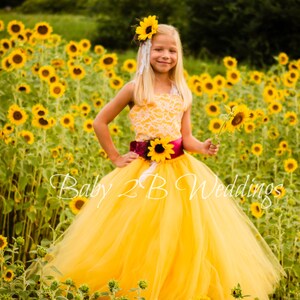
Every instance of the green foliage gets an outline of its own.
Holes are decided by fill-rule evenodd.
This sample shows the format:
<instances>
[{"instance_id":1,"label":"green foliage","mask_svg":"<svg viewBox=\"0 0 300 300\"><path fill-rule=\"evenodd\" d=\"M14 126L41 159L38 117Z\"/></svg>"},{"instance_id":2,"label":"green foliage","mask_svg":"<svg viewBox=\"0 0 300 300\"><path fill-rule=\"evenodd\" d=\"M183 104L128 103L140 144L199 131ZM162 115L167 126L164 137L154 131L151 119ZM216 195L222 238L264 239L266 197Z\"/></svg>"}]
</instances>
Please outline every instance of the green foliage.
<instances>
[{"instance_id":1,"label":"green foliage","mask_svg":"<svg viewBox=\"0 0 300 300\"><path fill-rule=\"evenodd\" d=\"M259 65L269 64L273 63L272 57L282 51L287 53L294 58L298 55L298 46L300 42L299 32L300 28L299 18L300 14L300 9L298 1L294 0L281 1L281 0L270 1L260 0L251 1L243 0L230 1L218 0L213 1L207 0L198 1L196 0L186 0L186 4L188 8L188 15L190 20L189 27L189 32L186 37L189 48L196 54L203 47L207 49L215 55L221 56L232 55L236 57L240 60L249 60L253 63Z\"/></svg>"}]
</instances>

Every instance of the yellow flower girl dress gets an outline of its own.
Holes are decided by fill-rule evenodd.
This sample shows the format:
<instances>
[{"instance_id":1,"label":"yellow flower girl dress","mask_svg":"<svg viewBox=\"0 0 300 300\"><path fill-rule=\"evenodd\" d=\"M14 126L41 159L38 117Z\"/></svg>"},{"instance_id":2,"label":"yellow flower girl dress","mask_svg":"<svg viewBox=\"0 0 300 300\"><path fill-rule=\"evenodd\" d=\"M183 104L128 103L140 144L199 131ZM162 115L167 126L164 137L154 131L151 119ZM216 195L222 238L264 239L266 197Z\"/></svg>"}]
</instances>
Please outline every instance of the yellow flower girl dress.
<instances>
[{"instance_id":1,"label":"yellow flower girl dress","mask_svg":"<svg viewBox=\"0 0 300 300\"><path fill-rule=\"evenodd\" d=\"M127 291L136 286L139 279L148 280L148 288L142 293L147 300L191 300L206 296L215 300L232 299L231 289L240 284L243 294L251 295L246 299L269 299L267 294L272 293L284 272L271 250L249 219L238 206L233 198L223 192L225 187L218 177L202 162L181 150L176 157L157 162L146 159L142 155L124 168L117 168L100 180L97 196L91 197L66 231L63 238L53 249L54 259L44 267L44 274L52 275L61 280L72 278L77 285L87 283L92 291L107 291L107 282L111 279L118 280L122 289L119 295L133 295ZM135 131L137 144L156 138L166 138L172 141L181 141L181 120L183 113L183 101L174 88L171 93L156 95L152 104L134 105L128 115ZM62 274L56 273L51 266L58 269ZM158 144L151 144L159 150Z\"/></svg>"}]
</instances>

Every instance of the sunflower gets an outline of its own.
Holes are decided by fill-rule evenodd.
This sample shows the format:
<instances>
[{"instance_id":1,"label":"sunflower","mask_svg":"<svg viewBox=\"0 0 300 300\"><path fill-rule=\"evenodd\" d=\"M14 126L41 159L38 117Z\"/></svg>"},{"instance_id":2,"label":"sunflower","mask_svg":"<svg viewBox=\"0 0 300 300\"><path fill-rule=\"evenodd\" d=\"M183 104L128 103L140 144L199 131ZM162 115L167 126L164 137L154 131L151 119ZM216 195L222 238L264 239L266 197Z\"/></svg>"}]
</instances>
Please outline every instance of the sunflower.
<instances>
[{"instance_id":1,"label":"sunflower","mask_svg":"<svg viewBox=\"0 0 300 300\"><path fill-rule=\"evenodd\" d=\"M290 158L286 160L284 160L284 168L287 173L293 173L298 167L298 163L295 159L291 158Z\"/></svg>"},{"instance_id":2,"label":"sunflower","mask_svg":"<svg viewBox=\"0 0 300 300\"><path fill-rule=\"evenodd\" d=\"M53 123L48 120L47 118L43 117L35 117L34 119L33 117L32 124L33 126L47 130L48 129L52 127Z\"/></svg>"},{"instance_id":3,"label":"sunflower","mask_svg":"<svg viewBox=\"0 0 300 300\"><path fill-rule=\"evenodd\" d=\"M69 114L67 114L63 116L60 121L61 125L66 128L73 128L74 126L74 119L73 115Z\"/></svg>"},{"instance_id":4,"label":"sunflower","mask_svg":"<svg viewBox=\"0 0 300 300\"><path fill-rule=\"evenodd\" d=\"M283 80L282 80L285 87L294 88L296 84L296 81L291 78L289 73L285 73L284 75L283 73Z\"/></svg>"},{"instance_id":5,"label":"sunflower","mask_svg":"<svg viewBox=\"0 0 300 300\"><path fill-rule=\"evenodd\" d=\"M293 126L297 124L298 122L297 114L295 112L289 111L287 112L286 112L284 116L284 120L288 122L288 124Z\"/></svg>"},{"instance_id":6,"label":"sunflower","mask_svg":"<svg viewBox=\"0 0 300 300\"><path fill-rule=\"evenodd\" d=\"M108 157L108 156L104 149L100 148L102 149L99 149L99 153L100 157L107 159Z\"/></svg>"},{"instance_id":7,"label":"sunflower","mask_svg":"<svg viewBox=\"0 0 300 300\"><path fill-rule=\"evenodd\" d=\"M228 123L227 121L227 128L229 132L234 132L235 129L238 129L243 126L246 121L248 121L249 117L249 110L247 106L242 104L243 105L239 105L233 108L233 114L229 121Z\"/></svg>"},{"instance_id":8,"label":"sunflower","mask_svg":"<svg viewBox=\"0 0 300 300\"><path fill-rule=\"evenodd\" d=\"M188 85L192 90L193 88L193 86L198 83L199 84L201 83L201 79L200 76L196 75L193 75L189 77L188 81Z\"/></svg>"},{"instance_id":9,"label":"sunflower","mask_svg":"<svg viewBox=\"0 0 300 300\"><path fill-rule=\"evenodd\" d=\"M105 48L101 45L95 45L94 48L94 52L99 55L100 55L104 54L105 50Z\"/></svg>"},{"instance_id":10,"label":"sunflower","mask_svg":"<svg viewBox=\"0 0 300 300\"><path fill-rule=\"evenodd\" d=\"M87 39L82 39L79 43L80 46L83 52L87 52L89 50L91 46L91 42Z\"/></svg>"},{"instance_id":11,"label":"sunflower","mask_svg":"<svg viewBox=\"0 0 300 300\"><path fill-rule=\"evenodd\" d=\"M25 64L27 59L26 56L25 52L19 49L14 49L9 56L10 63L11 63L14 68L19 69L23 67L24 67Z\"/></svg>"},{"instance_id":12,"label":"sunflower","mask_svg":"<svg viewBox=\"0 0 300 300\"><path fill-rule=\"evenodd\" d=\"M12 48L12 42L8 39L4 39L6 38L0 40L0 44L1 48L2 48L7 51L8 50L11 48Z\"/></svg>"},{"instance_id":13,"label":"sunflower","mask_svg":"<svg viewBox=\"0 0 300 300\"><path fill-rule=\"evenodd\" d=\"M283 155L284 151L283 149L277 148L275 150L275 154L276 156L280 156Z\"/></svg>"},{"instance_id":14,"label":"sunflower","mask_svg":"<svg viewBox=\"0 0 300 300\"><path fill-rule=\"evenodd\" d=\"M241 73L237 70L227 70L226 74L226 78L230 83L235 84L239 82L241 77L240 74Z\"/></svg>"},{"instance_id":15,"label":"sunflower","mask_svg":"<svg viewBox=\"0 0 300 300\"><path fill-rule=\"evenodd\" d=\"M9 282L13 280L15 276L14 272L10 269L6 269L6 271L5 269L2 276L4 280L4 281Z\"/></svg>"},{"instance_id":16,"label":"sunflower","mask_svg":"<svg viewBox=\"0 0 300 300\"><path fill-rule=\"evenodd\" d=\"M209 125L209 130L213 133L218 133L223 123L223 121L222 120L218 118L213 118L215 119L211 119Z\"/></svg>"},{"instance_id":17,"label":"sunflower","mask_svg":"<svg viewBox=\"0 0 300 300\"><path fill-rule=\"evenodd\" d=\"M94 131L93 128L93 120L91 119L89 119L85 121L83 127L84 131L88 132L89 133Z\"/></svg>"},{"instance_id":18,"label":"sunflower","mask_svg":"<svg viewBox=\"0 0 300 300\"><path fill-rule=\"evenodd\" d=\"M82 114L87 115L91 110L91 109L90 105L86 103L82 103L79 107L79 111L80 110Z\"/></svg>"},{"instance_id":19,"label":"sunflower","mask_svg":"<svg viewBox=\"0 0 300 300\"><path fill-rule=\"evenodd\" d=\"M279 148L284 150L288 149L288 142L284 140L279 143Z\"/></svg>"},{"instance_id":20,"label":"sunflower","mask_svg":"<svg viewBox=\"0 0 300 300\"><path fill-rule=\"evenodd\" d=\"M151 39L153 35L157 32L158 26L158 22L155 15L153 16L150 15L149 17L143 19L143 21L140 21L139 26L137 27L135 32L138 37L139 42L140 41L144 41L148 39Z\"/></svg>"},{"instance_id":21,"label":"sunflower","mask_svg":"<svg viewBox=\"0 0 300 300\"><path fill-rule=\"evenodd\" d=\"M250 77L251 81L252 81L257 84L260 84L262 80L263 76L263 73L258 71L254 71L250 73Z\"/></svg>"},{"instance_id":22,"label":"sunflower","mask_svg":"<svg viewBox=\"0 0 300 300\"><path fill-rule=\"evenodd\" d=\"M51 61L51 65L56 69L60 69L65 65L65 61L62 59L56 58L58 59L52 59Z\"/></svg>"},{"instance_id":23,"label":"sunflower","mask_svg":"<svg viewBox=\"0 0 300 300\"><path fill-rule=\"evenodd\" d=\"M289 70L289 72L287 73L291 80L295 82L299 79L299 74L298 70Z\"/></svg>"},{"instance_id":24,"label":"sunflower","mask_svg":"<svg viewBox=\"0 0 300 300\"><path fill-rule=\"evenodd\" d=\"M226 83L226 79L221 75L216 75L213 79L214 85L219 89L221 89L225 87Z\"/></svg>"},{"instance_id":25,"label":"sunflower","mask_svg":"<svg viewBox=\"0 0 300 300\"><path fill-rule=\"evenodd\" d=\"M81 55L81 49L80 45L76 42L75 41L71 41L65 46L65 50L69 56L74 57L79 55L80 53Z\"/></svg>"},{"instance_id":26,"label":"sunflower","mask_svg":"<svg viewBox=\"0 0 300 300\"><path fill-rule=\"evenodd\" d=\"M253 202L252 204L251 202L251 209L250 207L252 215L256 218L258 218L262 217L263 213L263 211L261 207L261 204L257 202Z\"/></svg>"},{"instance_id":27,"label":"sunflower","mask_svg":"<svg viewBox=\"0 0 300 300\"><path fill-rule=\"evenodd\" d=\"M25 142L31 145L32 144L34 143L34 136L32 132L26 130L22 130L19 134L20 136L24 138Z\"/></svg>"},{"instance_id":28,"label":"sunflower","mask_svg":"<svg viewBox=\"0 0 300 300\"><path fill-rule=\"evenodd\" d=\"M106 69L105 72L105 76L109 78L112 78L117 76L114 70L112 69Z\"/></svg>"},{"instance_id":29,"label":"sunflower","mask_svg":"<svg viewBox=\"0 0 300 300\"><path fill-rule=\"evenodd\" d=\"M278 55L278 60L279 64L284 65L286 65L288 63L289 59L289 58L286 53L283 53L283 52Z\"/></svg>"},{"instance_id":30,"label":"sunflower","mask_svg":"<svg viewBox=\"0 0 300 300\"><path fill-rule=\"evenodd\" d=\"M60 149L58 147L50 149L51 155L53 158L57 158L58 157L60 153Z\"/></svg>"},{"instance_id":31,"label":"sunflower","mask_svg":"<svg viewBox=\"0 0 300 300\"><path fill-rule=\"evenodd\" d=\"M116 136L121 134L121 130L120 130L119 126L115 125L116 124L111 124L109 128L109 130L111 134Z\"/></svg>"},{"instance_id":32,"label":"sunflower","mask_svg":"<svg viewBox=\"0 0 300 300\"><path fill-rule=\"evenodd\" d=\"M88 65L90 65L92 62L92 57L88 56L85 56L83 59L85 64Z\"/></svg>"},{"instance_id":33,"label":"sunflower","mask_svg":"<svg viewBox=\"0 0 300 300\"><path fill-rule=\"evenodd\" d=\"M282 104L280 102L276 101L271 101L269 104L268 108L270 113L273 114L275 114L281 112L282 108Z\"/></svg>"},{"instance_id":34,"label":"sunflower","mask_svg":"<svg viewBox=\"0 0 300 300\"><path fill-rule=\"evenodd\" d=\"M262 154L263 150L263 146L259 143L256 143L252 145L251 150L251 151L254 155L259 156Z\"/></svg>"},{"instance_id":35,"label":"sunflower","mask_svg":"<svg viewBox=\"0 0 300 300\"><path fill-rule=\"evenodd\" d=\"M116 54L114 53L110 53L112 54L106 54L102 56L99 60L99 64L102 69L109 69L114 67L118 62L118 58Z\"/></svg>"},{"instance_id":36,"label":"sunflower","mask_svg":"<svg viewBox=\"0 0 300 300\"><path fill-rule=\"evenodd\" d=\"M122 68L123 70L129 73L134 73L136 70L137 64L135 59L128 59L124 61Z\"/></svg>"},{"instance_id":37,"label":"sunflower","mask_svg":"<svg viewBox=\"0 0 300 300\"><path fill-rule=\"evenodd\" d=\"M52 84L60 82L59 81L59 77L55 74L51 76L47 79L49 85L50 84L51 85Z\"/></svg>"},{"instance_id":38,"label":"sunflower","mask_svg":"<svg viewBox=\"0 0 300 300\"><path fill-rule=\"evenodd\" d=\"M40 78L41 79L45 81L48 81L51 76L55 75L55 70L53 66L47 65L48 66L43 66L39 68L38 73L38 74Z\"/></svg>"},{"instance_id":39,"label":"sunflower","mask_svg":"<svg viewBox=\"0 0 300 300\"><path fill-rule=\"evenodd\" d=\"M29 94L31 91L31 89L29 85L24 83L23 84L19 84L16 89L18 92L23 92L27 94Z\"/></svg>"},{"instance_id":40,"label":"sunflower","mask_svg":"<svg viewBox=\"0 0 300 300\"><path fill-rule=\"evenodd\" d=\"M276 139L279 137L279 132L277 127L275 126L271 126L268 130L268 135L269 139L275 140Z\"/></svg>"},{"instance_id":41,"label":"sunflower","mask_svg":"<svg viewBox=\"0 0 300 300\"><path fill-rule=\"evenodd\" d=\"M235 58L228 56L224 58L223 61L225 67L229 69L232 69L237 67L237 60Z\"/></svg>"},{"instance_id":42,"label":"sunflower","mask_svg":"<svg viewBox=\"0 0 300 300\"><path fill-rule=\"evenodd\" d=\"M245 124L244 129L246 133L250 133L254 131L255 129L255 123L253 122L248 122L246 123Z\"/></svg>"},{"instance_id":43,"label":"sunflower","mask_svg":"<svg viewBox=\"0 0 300 300\"><path fill-rule=\"evenodd\" d=\"M248 159L248 155L244 153L240 155L240 160L242 161L246 161Z\"/></svg>"},{"instance_id":44,"label":"sunflower","mask_svg":"<svg viewBox=\"0 0 300 300\"><path fill-rule=\"evenodd\" d=\"M14 128L12 124L8 123L4 125L3 130L2 132L6 135L7 135L11 134L14 130Z\"/></svg>"},{"instance_id":45,"label":"sunflower","mask_svg":"<svg viewBox=\"0 0 300 300\"><path fill-rule=\"evenodd\" d=\"M211 78L208 77L206 78L202 81L202 86L203 92L207 93L210 97L211 96L216 92L216 86L214 82Z\"/></svg>"},{"instance_id":46,"label":"sunflower","mask_svg":"<svg viewBox=\"0 0 300 300\"><path fill-rule=\"evenodd\" d=\"M103 106L104 102L105 101L101 98L97 97L98 98L93 99L93 103L95 108L99 108Z\"/></svg>"},{"instance_id":47,"label":"sunflower","mask_svg":"<svg viewBox=\"0 0 300 300\"><path fill-rule=\"evenodd\" d=\"M28 117L27 113L21 108L18 105L14 104L10 106L8 112L8 118L12 124L16 125L20 125L25 123Z\"/></svg>"},{"instance_id":48,"label":"sunflower","mask_svg":"<svg viewBox=\"0 0 300 300\"><path fill-rule=\"evenodd\" d=\"M146 155L152 160L158 162L164 161L171 158L171 154L175 154L173 149L174 145L170 143L169 144L170 140L169 138L158 138L150 141L150 146L148 147L149 153Z\"/></svg>"},{"instance_id":49,"label":"sunflower","mask_svg":"<svg viewBox=\"0 0 300 300\"><path fill-rule=\"evenodd\" d=\"M194 84L192 88L192 90L196 96L200 96L199 97L203 95L203 93L202 86L200 82L198 84L198 82Z\"/></svg>"},{"instance_id":50,"label":"sunflower","mask_svg":"<svg viewBox=\"0 0 300 300\"><path fill-rule=\"evenodd\" d=\"M212 116L218 116L220 113L220 108L218 103L216 102L211 102L207 104L206 103L205 110L207 114L207 115Z\"/></svg>"},{"instance_id":51,"label":"sunflower","mask_svg":"<svg viewBox=\"0 0 300 300\"><path fill-rule=\"evenodd\" d=\"M1 235L0 236L0 250L2 250L8 245L7 240L7 238Z\"/></svg>"},{"instance_id":52,"label":"sunflower","mask_svg":"<svg viewBox=\"0 0 300 300\"><path fill-rule=\"evenodd\" d=\"M48 114L48 110L42 105L41 104L37 104L32 107L32 113L33 113L35 117L43 117L47 115Z\"/></svg>"},{"instance_id":53,"label":"sunflower","mask_svg":"<svg viewBox=\"0 0 300 300\"><path fill-rule=\"evenodd\" d=\"M8 33L12 36L16 36L22 32L25 28L24 24L20 21L12 20L14 21L10 21L7 26Z\"/></svg>"},{"instance_id":54,"label":"sunflower","mask_svg":"<svg viewBox=\"0 0 300 300\"><path fill-rule=\"evenodd\" d=\"M74 197L69 203L69 206L73 214L77 215L80 211L84 205L88 200L86 197L80 196L76 196L78 197Z\"/></svg>"},{"instance_id":55,"label":"sunflower","mask_svg":"<svg viewBox=\"0 0 300 300\"><path fill-rule=\"evenodd\" d=\"M0 21L0 31L3 31L5 28L4 23L1 19Z\"/></svg>"},{"instance_id":56,"label":"sunflower","mask_svg":"<svg viewBox=\"0 0 300 300\"><path fill-rule=\"evenodd\" d=\"M67 160L69 164L70 164L74 162L74 157L72 153L68 152L64 155L65 160Z\"/></svg>"},{"instance_id":57,"label":"sunflower","mask_svg":"<svg viewBox=\"0 0 300 300\"><path fill-rule=\"evenodd\" d=\"M35 25L34 30L35 37L40 40L45 40L49 38L53 30L51 26L46 22L40 22Z\"/></svg>"},{"instance_id":58,"label":"sunflower","mask_svg":"<svg viewBox=\"0 0 300 300\"><path fill-rule=\"evenodd\" d=\"M60 98L65 92L65 86L59 82L55 83L50 84L49 88L50 90L50 95L55 98Z\"/></svg>"},{"instance_id":59,"label":"sunflower","mask_svg":"<svg viewBox=\"0 0 300 300\"><path fill-rule=\"evenodd\" d=\"M273 194L275 198L280 199L284 197L286 193L286 189L282 186L276 186L272 191L272 196Z\"/></svg>"},{"instance_id":60,"label":"sunflower","mask_svg":"<svg viewBox=\"0 0 300 300\"><path fill-rule=\"evenodd\" d=\"M6 57L2 59L1 64L2 69L8 72L12 71L14 68L10 61L9 57Z\"/></svg>"},{"instance_id":61,"label":"sunflower","mask_svg":"<svg viewBox=\"0 0 300 300\"><path fill-rule=\"evenodd\" d=\"M74 65L69 68L70 75L72 79L76 80L80 80L84 78L86 74L85 70L82 66L78 65Z\"/></svg>"},{"instance_id":62,"label":"sunflower","mask_svg":"<svg viewBox=\"0 0 300 300\"><path fill-rule=\"evenodd\" d=\"M124 82L122 78L118 76L116 76L112 77L109 81L110 87L116 90L120 89L123 86Z\"/></svg>"}]
</instances>

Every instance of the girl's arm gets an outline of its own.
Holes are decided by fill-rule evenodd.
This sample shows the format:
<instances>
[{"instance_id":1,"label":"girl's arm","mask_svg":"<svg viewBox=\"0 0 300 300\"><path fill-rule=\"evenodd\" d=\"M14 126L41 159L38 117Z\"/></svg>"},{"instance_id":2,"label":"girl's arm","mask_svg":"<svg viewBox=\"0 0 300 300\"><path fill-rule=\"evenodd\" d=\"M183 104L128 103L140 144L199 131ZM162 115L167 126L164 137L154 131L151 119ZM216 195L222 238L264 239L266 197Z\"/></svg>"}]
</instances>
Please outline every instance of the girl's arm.
<instances>
[{"instance_id":1,"label":"girl's arm","mask_svg":"<svg viewBox=\"0 0 300 300\"><path fill-rule=\"evenodd\" d=\"M209 155L216 155L218 151L219 147L219 145L213 145L211 141L211 139L207 139L205 142L201 142L195 138L192 134L191 125L190 114L191 116L191 105L184 113L182 119L181 130L183 141L183 148L188 151L190 152L194 152Z\"/></svg>"},{"instance_id":2,"label":"girl's arm","mask_svg":"<svg viewBox=\"0 0 300 300\"><path fill-rule=\"evenodd\" d=\"M113 121L116 116L126 107L133 98L133 93L134 87L133 83L127 83L119 92L114 99L104 106L104 107L98 114L95 119L93 123L94 130L98 139L100 144L107 154L113 163L118 167L123 167L130 163L133 160L139 156L135 153L131 152L121 156L115 146L113 142L109 131L108 124Z\"/></svg>"}]
</instances>

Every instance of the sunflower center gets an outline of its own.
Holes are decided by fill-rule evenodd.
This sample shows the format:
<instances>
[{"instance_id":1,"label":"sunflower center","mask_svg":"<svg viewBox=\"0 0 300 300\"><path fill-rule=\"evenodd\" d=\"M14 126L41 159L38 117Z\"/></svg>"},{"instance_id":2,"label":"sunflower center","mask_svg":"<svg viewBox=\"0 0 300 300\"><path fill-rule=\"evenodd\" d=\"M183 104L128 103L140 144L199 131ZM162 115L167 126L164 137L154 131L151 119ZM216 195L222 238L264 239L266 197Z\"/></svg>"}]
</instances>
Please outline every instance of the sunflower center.
<instances>
[{"instance_id":1,"label":"sunflower center","mask_svg":"<svg viewBox=\"0 0 300 300\"><path fill-rule=\"evenodd\" d=\"M18 64L22 63L23 59L21 55L19 54L15 54L17 55L14 55L12 59L14 63Z\"/></svg>"},{"instance_id":2,"label":"sunflower center","mask_svg":"<svg viewBox=\"0 0 300 300\"><path fill-rule=\"evenodd\" d=\"M2 45L4 49L9 49L9 47L10 47L8 43L4 42Z\"/></svg>"},{"instance_id":3,"label":"sunflower center","mask_svg":"<svg viewBox=\"0 0 300 300\"><path fill-rule=\"evenodd\" d=\"M214 123L213 128L215 129L219 129L220 128L220 124L218 123Z\"/></svg>"},{"instance_id":4,"label":"sunflower center","mask_svg":"<svg viewBox=\"0 0 300 300\"><path fill-rule=\"evenodd\" d=\"M231 123L233 126L236 126L240 124L243 120L243 115L242 113L238 113L233 119Z\"/></svg>"},{"instance_id":5,"label":"sunflower center","mask_svg":"<svg viewBox=\"0 0 300 300\"><path fill-rule=\"evenodd\" d=\"M166 150L165 149L162 144L158 144L154 146L156 147L154 148L156 153L162 153Z\"/></svg>"},{"instance_id":6,"label":"sunflower center","mask_svg":"<svg viewBox=\"0 0 300 300\"><path fill-rule=\"evenodd\" d=\"M63 124L69 124L70 123L70 119L69 118L65 118L63 122L65 123Z\"/></svg>"},{"instance_id":7,"label":"sunflower center","mask_svg":"<svg viewBox=\"0 0 300 300\"><path fill-rule=\"evenodd\" d=\"M71 52L76 52L77 51L77 47L75 45L71 45L70 48L69 48Z\"/></svg>"},{"instance_id":8,"label":"sunflower center","mask_svg":"<svg viewBox=\"0 0 300 300\"><path fill-rule=\"evenodd\" d=\"M12 276L12 272L8 271L6 274L6 278L9 278L9 280Z\"/></svg>"},{"instance_id":9,"label":"sunflower center","mask_svg":"<svg viewBox=\"0 0 300 300\"><path fill-rule=\"evenodd\" d=\"M82 72L83 71L79 68L74 68L73 73L77 75L80 75Z\"/></svg>"},{"instance_id":10,"label":"sunflower center","mask_svg":"<svg viewBox=\"0 0 300 300\"><path fill-rule=\"evenodd\" d=\"M15 111L13 114L14 121L15 120L21 120L22 118L23 117L21 112L19 111Z\"/></svg>"},{"instance_id":11,"label":"sunflower center","mask_svg":"<svg viewBox=\"0 0 300 300\"><path fill-rule=\"evenodd\" d=\"M212 83L208 83L207 82L206 87L208 90L212 90L213 88L213 87Z\"/></svg>"},{"instance_id":12,"label":"sunflower center","mask_svg":"<svg viewBox=\"0 0 300 300\"><path fill-rule=\"evenodd\" d=\"M210 105L210 109L212 112L216 112L217 110L216 106L212 105L211 107Z\"/></svg>"},{"instance_id":13,"label":"sunflower center","mask_svg":"<svg viewBox=\"0 0 300 300\"><path fill-rule=\"evenodd\" d=\"M130 63L126 66L130 69L133 68L133 64Z\"/></svg>"},{"instance_id":14,"label":"sunflower center","mask_svg":"<svg viewBox=\"0 0 300 300\"><path fill-rule=\"evenodd\" d=\"M113 58L112 57L108 57L104 59L103 62L104 64L109 65L113 63Z\"/></svg>"},{"instance_id":15,"label":"sunflower center","mask_svg":"<svg viewBox=\"0 0 300 300\"><path fill-rule=\"evenodd\" d=\"M25 135L23 136L26 141L26 142L30 141L30 136L29 135Z\"/></svg>"},{"instance_id":16,"label":"sunflower center","mask_svg":"<svg viewBox=\"0 0 300 300\"><path fill-rule=\"evenodd\" d=\"M81 209L85 202L81 200L77 200L75 203L75 207L79 210Z\"/></svg>"},{"instance_id":17,"label":"sunflower center","mask_svg":"<svg viewBox=\"0 0 300 300\"><path fill-rule=\"evenodd\" d=\"M268 93L271 97L273 95L273 91L272 90L268 90Z\"/></svg>"},{"instance_id":18,"label":"sunflower center","mask_svg":"<svg viewBox=\"0 0 300 300\"><path fill-rule=\"evenodd\" d=\"M152 32L152 26L148 26L145 31L147 35L148 34Z\"/></svg>"},{"instance_id":19,"label":"sunflower center","mask_svg":"<svg viewBox=\"0 0 300 300\"><path fill-rule=\"evenodd\" d=\"M232 66L233 65L233 61L229 60L228 63L229 66Z\"/></svg>"},{"instance_id":20,"label":"sunflower center","mask_svg":"<svg viewBox=\"0 0 300 300\"><path fill-rule=\"evenodd\" d=\"M20 86L18 90L22 92L27 90L26 89L24 86L21 86L21 88Z\"/></svg>"},{"instance_id":21,"label":"sunflower center","mask_svg":"<svg viewBox=\"0 0 300 300\"><path fill-rule=\"evenodd\" d=\"M279 106L277 105L273 105L273 109L276 110L280 109L279 108Z\"/></svg>"},{"instance_id":22,"label":"sunflower center","mask_svg":"<svg viewBox=\"0 0 300 300\"><path fill-rule=\"evenodd\" d=\"M0 248L4 246L4 242L3 239L0 239Z\"/></svg>"},{"instance_id":23,"label":"sunflower center","mask_svg":"<svg viewBox=\"0 0 300 300\"><path fill-rule=\"evenodd\" d=\"M92 124L88 123L90 124L87 124L87 128L90 129L92 128Z\"/></svg>"},{"instance_id":24,"label":"sunflower center","mask_svg":"<svg viewBox=\"0 0 300 300\"><path fill-rule=\"evenodd\" d=\"M233 79L237 79L237 74L236 73L232 73L231 76Z\"/></svg>"},{"instance_id":25,"label":"sunflower center","mask_svg":"<svg viewBox=\"0 0 300 300\"><path fill-rule=\"evenodd\" d=\"M258 147L256 147L254 148L255 152L259 152L260 150L260 148Z\"/></svg>"},{"instance_id":26,"label":"sunflower center","mask_svg":"<svg viewBox=\"0 0 300 300\"><path fill-rule=\"evenodd\" d=\"M47 120L43 118L39 118L39 124L43 126L44 126L48 125L48 121Z\"/></svg>"},{"instance_id":27,"label":"sunflower center","mask_svg":"<svg viewBox=\"0 0 300 300\"><path fill-rule=\"evenodd\" d=\"M55 87L53 90L54 93L56 94L60 94L61 90L61 88L59 87Z\"/></svg>"},{"instance_id":28,"label":"sunflower center","mask_svg":"<svg viewBox=\"0 0 300 300\"><path fill-rule=\"evenodd\" d=\"M117 86L118 85L120 84L119 80L115 79L114 81L113 79L113 84Z\"/></svg>"},{"instance_id":29,"label":"sunflower center","mask_svg":"<svg viewBox=\"0 0 300 300\"><path fill-rule=\"evenodd\" d=\"M255 208L257 213L260 213L260 209L259 206L256 206Z\"/></svg>"},{"instance_id":30,"label":"sunflower center","mask_svg":"<svg viewBox=\"0 0 300 300\"><path fill-rule=\"evenodd\" d=\"M40 110L36 113L40 116L44 116L45 115L45 111L41 110Z\"/></svg>"},{"instance_id":31,"label":"sunflower center","mask_svg":"<svg viewBox=\"0 0 300 300\"><path fill-rule=\"evenodd\" d=\"M290 121L291 122L295 121L295 117L293 116L291 116L289 117Z\"/></svg>"},{"instance_id":32,"label":"sunflower center","mask_svg":"<svg viewBox=\"0 0 300 300\"><path fill-rule=\"evenodd\" d=\"M17 24L13 24L11 28L11 29L14 33L18 33L21 29L21 27Z\"/></svg>"},{"instance_id":33,"label":"sunflower center","mask_svg":"<svg viewBox=\"0 0 300 300\"><path fill-rule=\"evenodd\" d=\"M294 168L294 164L293 163L289 163L287 166L288 169L293 169Z\"/></svg>"},{"instance_id":34,"label":"sunflower center","mask_svg":"<svg viewBox=\"0 0 300 300\"><path fill-rule=\"evenodd\" d=\"M50 74L51 73L47 70L43 70L42 73L42 74L44 77L48 77Z\"/></svg>"}]
</instances>

